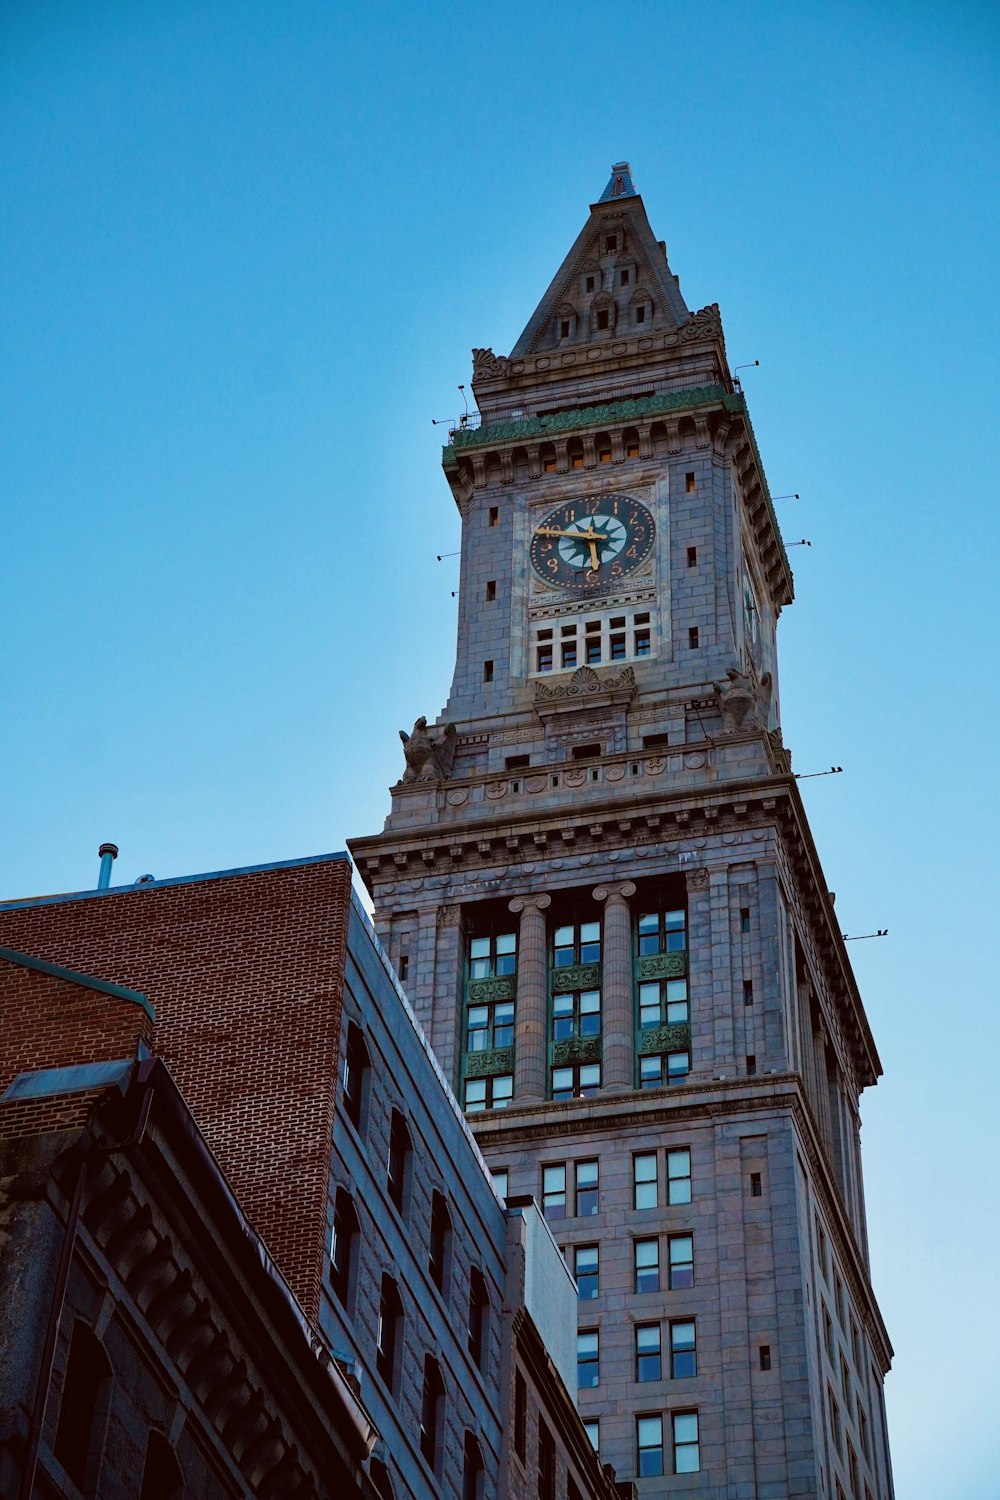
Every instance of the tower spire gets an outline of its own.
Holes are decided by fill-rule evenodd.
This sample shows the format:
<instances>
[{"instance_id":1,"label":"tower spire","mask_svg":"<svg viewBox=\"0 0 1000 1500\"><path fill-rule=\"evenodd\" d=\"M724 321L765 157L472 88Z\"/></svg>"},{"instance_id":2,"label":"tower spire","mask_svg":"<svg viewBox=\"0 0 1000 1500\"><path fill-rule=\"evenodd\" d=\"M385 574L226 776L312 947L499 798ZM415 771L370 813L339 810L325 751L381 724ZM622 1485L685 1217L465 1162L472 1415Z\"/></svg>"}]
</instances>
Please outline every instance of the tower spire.
<instances>
[{"instance_id":1,"label":"tower spire","mask_svg":"<svg viewBox=\"0 0 1000 1500\"><path fill-rule=\"evenodd\" d=\"M630 164L625 160L612 165L610 179L598 202L603 203L617 198L638 196L632 180Z\"/></svg>"}]
</instances>

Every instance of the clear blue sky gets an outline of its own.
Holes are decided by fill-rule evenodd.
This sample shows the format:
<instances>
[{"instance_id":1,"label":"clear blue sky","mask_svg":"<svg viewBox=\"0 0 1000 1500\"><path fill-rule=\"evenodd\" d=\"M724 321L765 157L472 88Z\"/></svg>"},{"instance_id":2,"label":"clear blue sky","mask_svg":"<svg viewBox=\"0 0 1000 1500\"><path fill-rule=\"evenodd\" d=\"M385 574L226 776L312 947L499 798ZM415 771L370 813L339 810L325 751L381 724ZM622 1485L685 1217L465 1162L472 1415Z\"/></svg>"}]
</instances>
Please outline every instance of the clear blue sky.
<instances>
[{"instance_id":1,"label":"clear blue sky","mask_svg":"<svg viewBox=\"0 0 1000 1500\"><path fill-rule=\"evenodd\" d=\"M0 896L93 886L102 839L121 844L116 879L173 875L327 851L380 826L401 761L396 730L445 702L453 657L456 583L457 516L438 466L441 431L429 419L455 415L473 344L508 351L619 157L626 157L690 306L721 303L732 363L762 361L744 380L772 491L802 493L779 507L797 578L798 601L781 622L783 730L800 771L843 764L844 776L803 783L817 840L847 933L889 927L890 937L851 948L887 1074L863 1105L874 1280L898 1354L887 1388L899 1500L994 1500L1000 1486L997 1113L996 786L997 354L999 12L987 3L873 3L416 6L238 0L7 0L0 13L0 205L5 787Z\"/></svg>"}]
</instances>

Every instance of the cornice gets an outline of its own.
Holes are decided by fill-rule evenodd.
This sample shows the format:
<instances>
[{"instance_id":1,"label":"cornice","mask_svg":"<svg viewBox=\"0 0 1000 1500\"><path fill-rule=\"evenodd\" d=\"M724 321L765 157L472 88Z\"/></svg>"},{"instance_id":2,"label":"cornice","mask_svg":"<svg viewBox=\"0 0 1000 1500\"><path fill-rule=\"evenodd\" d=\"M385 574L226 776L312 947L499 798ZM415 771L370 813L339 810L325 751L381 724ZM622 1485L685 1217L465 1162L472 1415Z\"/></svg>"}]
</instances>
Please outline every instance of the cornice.
<instances>
[{"instance_id":1,"label":"cornice","mask_svg":"<svg viewBox=\"0 0 1000 1500\"><path fill-rule=\"evenodd\" d=\"M713 384L635 398L624 398L551 414L457 430L452 435L452 442L443 448L442 461L446 469L453 463L458 452L481 447L494 447L499 444L522 443L527 439L544 439L555 434L609 423L616 425L702 407L723 406L729 395L725 385Z\"/></svg>"}]
</instances>

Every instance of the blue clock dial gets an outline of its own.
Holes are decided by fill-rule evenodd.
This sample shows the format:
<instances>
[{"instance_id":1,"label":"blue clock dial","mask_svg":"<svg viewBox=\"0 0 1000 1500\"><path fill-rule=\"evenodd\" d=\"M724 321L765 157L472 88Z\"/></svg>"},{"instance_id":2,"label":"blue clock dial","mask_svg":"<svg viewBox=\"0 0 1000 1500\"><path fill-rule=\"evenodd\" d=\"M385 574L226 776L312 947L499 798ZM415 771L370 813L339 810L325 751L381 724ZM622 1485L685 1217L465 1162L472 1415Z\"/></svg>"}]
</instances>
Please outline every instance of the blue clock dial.
<instances>
[{"instance_id":1,"label":"blue clock dial","mask_svg":"<svg viewBox=\"0 0 1000 1500\"><path fill-rule=\"evenodd\" d=\"M620 494L585 497L568 501L551 512L533 533L530 546L531 561L536 573L553 587L598 592L607 590L642 564L651 552L655 535L655 524L649 509L632 497Z\"/></svg>"}]
</instances>

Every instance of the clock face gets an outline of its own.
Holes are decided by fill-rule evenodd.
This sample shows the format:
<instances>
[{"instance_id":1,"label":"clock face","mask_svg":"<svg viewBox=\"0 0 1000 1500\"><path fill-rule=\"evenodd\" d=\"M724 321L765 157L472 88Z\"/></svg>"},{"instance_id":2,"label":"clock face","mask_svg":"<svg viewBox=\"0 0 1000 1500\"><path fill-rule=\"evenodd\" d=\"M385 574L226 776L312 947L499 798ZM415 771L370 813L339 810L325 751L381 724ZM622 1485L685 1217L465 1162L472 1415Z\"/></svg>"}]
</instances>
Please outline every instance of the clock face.
<instances>
[{"instance_id":1,"label":"clock face","mask_svg":"<svg viewBox=\"0 0 1000 1500\"><path fill-rule=\"evenodd\" d=\"M578 498L568 501L550 513L534 530L530 546L531 561L536 573L553 587L598 592L614 587L618 581L638 568L650 554L655 537L655 524L651 513L642 503L627 495L620 494Z\"/></svg>"}]
</instances>

